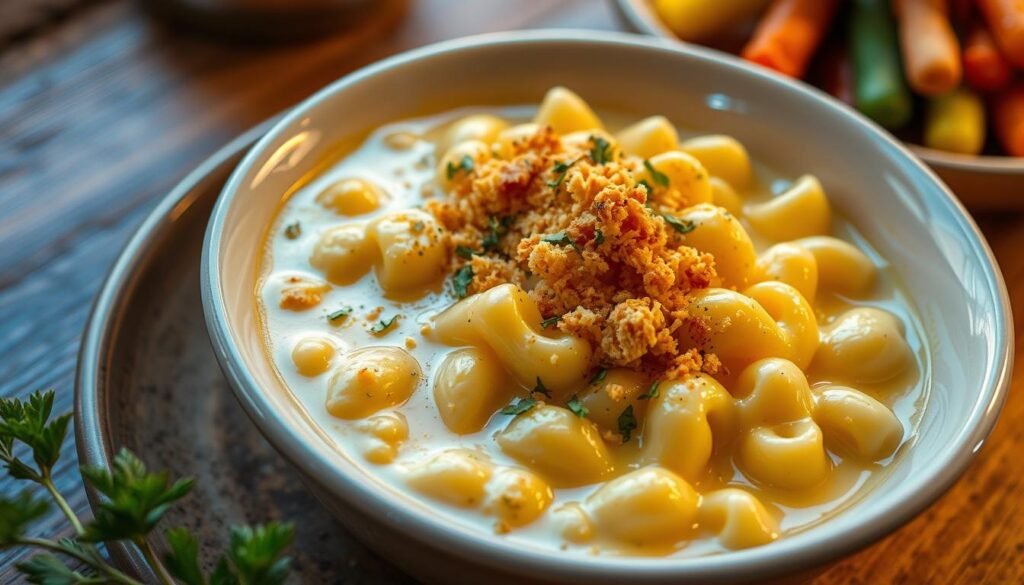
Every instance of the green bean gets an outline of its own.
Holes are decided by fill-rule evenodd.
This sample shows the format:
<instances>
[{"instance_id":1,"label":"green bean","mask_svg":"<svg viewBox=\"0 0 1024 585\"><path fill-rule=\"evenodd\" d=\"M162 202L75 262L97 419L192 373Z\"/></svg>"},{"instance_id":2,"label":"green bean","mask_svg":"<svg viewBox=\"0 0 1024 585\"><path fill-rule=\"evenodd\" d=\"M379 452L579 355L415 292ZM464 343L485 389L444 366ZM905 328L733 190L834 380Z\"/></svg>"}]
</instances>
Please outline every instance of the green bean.
<instances>
[{"instance_id":1,"label":"green bean","mask_svg":"<svg viewBox=\"0 0 1024 585\"><path fill-rule=\"evenodd\" d=\"M911 97L901 68L895 23L887 0L854 0L850 20L850 51L854 69L855 83L855 102L857 109L883 126L893 129L901 127L910 119L912 106Z\"/></svg>"}]
</instances>

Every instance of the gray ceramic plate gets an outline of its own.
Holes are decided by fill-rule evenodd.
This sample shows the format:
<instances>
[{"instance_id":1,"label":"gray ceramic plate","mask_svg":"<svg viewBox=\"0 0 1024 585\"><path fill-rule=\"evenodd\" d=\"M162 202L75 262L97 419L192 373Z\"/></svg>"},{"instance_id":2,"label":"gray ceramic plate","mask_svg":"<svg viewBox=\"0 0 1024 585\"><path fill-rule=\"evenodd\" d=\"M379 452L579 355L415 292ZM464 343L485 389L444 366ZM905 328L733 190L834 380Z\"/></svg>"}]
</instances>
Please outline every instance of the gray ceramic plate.
<instances>
[{"instance_id":1,"label":"gray ceramic plate","mask_svg":"<svg viewBox=\"0 0 1024 585\"><path fill-rule=\"evenodd\" d=\"M199 267L202 241L209 214L224 182L245 151L269 126L263 125L243 135L209 159L166 196L140 228L117 261L98 298L84 336L76 387L76 420L78 455L82 464L107 466L119 447L132 448L151 468L168 470L174 476L192 476L198 480L191 496L169 513L163 527L186 525L198 536L206 551L225 549L229 525L285 520L296 523L296 540L291 550L297 583L412 583L410 579L362 546L328 515L304 486L297 472L266 442L240 409L218 366L205 329L199 291ZM151 570L134 546L124 545L109 547L116 564L150 582L156 582ZM215 560L208 555L203 560L209 569ZM159 551L164 548L161 535L155 543Z\"/></svg>"}]
</instances>

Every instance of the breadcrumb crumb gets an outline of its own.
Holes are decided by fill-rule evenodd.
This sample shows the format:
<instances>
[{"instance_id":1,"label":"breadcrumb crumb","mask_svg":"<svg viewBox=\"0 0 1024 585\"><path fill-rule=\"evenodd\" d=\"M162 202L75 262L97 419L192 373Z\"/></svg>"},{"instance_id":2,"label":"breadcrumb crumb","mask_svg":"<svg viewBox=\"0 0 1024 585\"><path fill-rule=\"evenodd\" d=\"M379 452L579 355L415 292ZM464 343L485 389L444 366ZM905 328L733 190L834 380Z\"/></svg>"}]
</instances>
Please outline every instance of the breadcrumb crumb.
<instances>
[{"instance_id":1,"label":"breadcrumb crumb","mask_svg":"<svg viewBox=\"0 0 1024 585\"><path fill-rule=\"evenodd\" d=\"M477 165L467 179L455 183L447 195L425 201L425 207L450 233L455 256L454 271L470 264L473 278L466 290L472 295L511 281L529 292L544 317L561 317L555 326L562 332L586 339L593 348L594 364L632 368L667 378L720 367L717 358L680 344L693 327L685 314L690 291L708 287L716 276L712 257L684 244L683 239L647 206L647 189L633 177L641 163L614 150L609 161L594 162L591 141L566 143L549 128L542 128L533 135L512 144L508 158L493 158Z\"/></svg>"},{"instance_id":2,"label":"breadcrumb crumb","mask_svg":"<svg viewBox=\"0 0 1024 585\"><path fill-rule=\"evenodd\" d=\"M286 279L286 283L281 292L280 307L287 310L298 311L308 310L321 302L323 295L332 288L326 283L291 275Z\"/></svg>"}]
</instances>

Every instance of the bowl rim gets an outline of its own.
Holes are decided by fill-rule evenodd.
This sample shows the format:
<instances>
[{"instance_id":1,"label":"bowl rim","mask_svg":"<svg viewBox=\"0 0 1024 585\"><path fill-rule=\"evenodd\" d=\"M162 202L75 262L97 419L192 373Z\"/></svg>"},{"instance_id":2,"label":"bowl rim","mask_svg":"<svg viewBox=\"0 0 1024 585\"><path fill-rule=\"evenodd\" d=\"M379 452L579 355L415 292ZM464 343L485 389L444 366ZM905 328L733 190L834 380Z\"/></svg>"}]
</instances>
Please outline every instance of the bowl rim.
<instances>
[{"instance_id":1,"label":"bowl rim","mask_svg":"<svg viewBox=\"0 0 1024 585\"><path fill-rule=\"evenodd\" d=\"M204 191L212 183L225 182L230 173L229 163L241 161L242 156L272 125L277 115L243 132L225 144L203 161L163 195L132 234L110 268L95 298L82 337L75 374L74 425L76 451L80 465L110 469L119 446L114 443L109 418L107 383L110 352L117 338L124 309L122 305L134 293L141 270L145 268L153 253L173 230L178 219L194 204L205 197ZM114 541L104 545L119 568L128 570L146 582L156 582L158 568L145 559L136 545L128 541ZM90 483L85 482L84 487L90 507L94 510L103 497ZM160 558L155 563L164 564Z\"/></svg>"},{"instance_id":2,"label":"bowl rim","mask_svg":"<svg viewBox=\"0 0 1024 585\"><path fill-rule=\"evenodd\" d=\"M213 210L203 246L201 281L204 314L217 358L240 403L269 441L306 475L342 501L353 502L390 529L493 570L576 580L653 582L671 578L715 582L740 578L764 579L812 569L857 550L891 532L929 506L959 478L990 433L1005 400L1013 361L1009 297L996 261L981 232L961 204L936 175L900 143L875 124L810 87L721 55L718 51L657 38L617 32L560 29L491 33L441 42L389 57L342 77L299 104L274 125L247 154L229 178ZM280 133L304 117L321 102L386 70L449 53L497 47L547 43L596 45L675 53L678 57L708 61L779 86L813 100L862 129L909 164L941 196L935 204L946 209L965 236L965 245L979 262L986 293L995 308L992 364L979 385L978 397L946 460L925 467L926 473L904 481L881 503L864 509L850 530L829 529L830 522L768 545L725 554L685 558L585 557L519 547L499 538L482 537L477 529L443 521L443 516L406 504L396 503L358 481L358 477L322 460L301 435L276 419L263 416L271 407L252 374L245 367L237 342L232 338L220 278L220 256L227 214L247 174Z\"/></svg>"},{"instance_id":3,"label":"bowl rim","mask_svg":"<svg viewBox=\"0 0 1024 585\"><path fill-rule=\"evenodd\" d=\"M952 170L982 174L1011 175L1024 175L1024 157L980 154L976 155L962 154L943 151L915 143L899 140L919 157L931 164ZM616 8L621 18L629 28L635 32L668 40L690 46L695 44L680 39L654 15L648 0L609 0ZM740 58L723 51L722 54L734 59Z\"/></svg>"}]
</instances>

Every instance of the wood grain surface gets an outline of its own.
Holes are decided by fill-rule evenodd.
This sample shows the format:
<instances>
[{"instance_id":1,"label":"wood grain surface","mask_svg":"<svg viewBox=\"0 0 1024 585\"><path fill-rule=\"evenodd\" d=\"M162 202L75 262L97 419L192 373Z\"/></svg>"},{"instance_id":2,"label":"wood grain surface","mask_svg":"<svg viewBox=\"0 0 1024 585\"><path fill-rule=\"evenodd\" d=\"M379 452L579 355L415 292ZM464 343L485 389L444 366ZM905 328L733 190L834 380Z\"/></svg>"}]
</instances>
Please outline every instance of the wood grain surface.
<instances>
[{"instance_id":1,"label":"wood grain surface","mask_svg":"<svg viewBox=\"0 0 1024 585\"><path fill-rule=\"evenodd\" d=\"M236 134L298 101L343 74L381 57L439 40L494 30L565 27L603 29L622 28L608 3L602 0L409 0L406 11L388 8L351 30L312 41L283 44L226 42L202 38L151 20L135 3L124 0L0 0L0 396L24 395L34 389L52 387L58 391L56 411L71 410L76 352L92 299L122 245L163 193L200 161ZM929 511L887 539L837 565L816 580L816 585L875 583L1024 583L1024 464L1024 401L1017 376L1000 424L963 479ZM1001 264L1017 316L1024 313L1024 217L1004 214L978 218ZM76 511L89 514L70 437L56 479ZM0 583L18 582L12 566L26 555L5 553L0 556ZM35 526L37 533L53 536L65 532L63 520L54 512ZM0 477L0 491L9 492L18 486Z\"/></svg>"}]
</instances>

